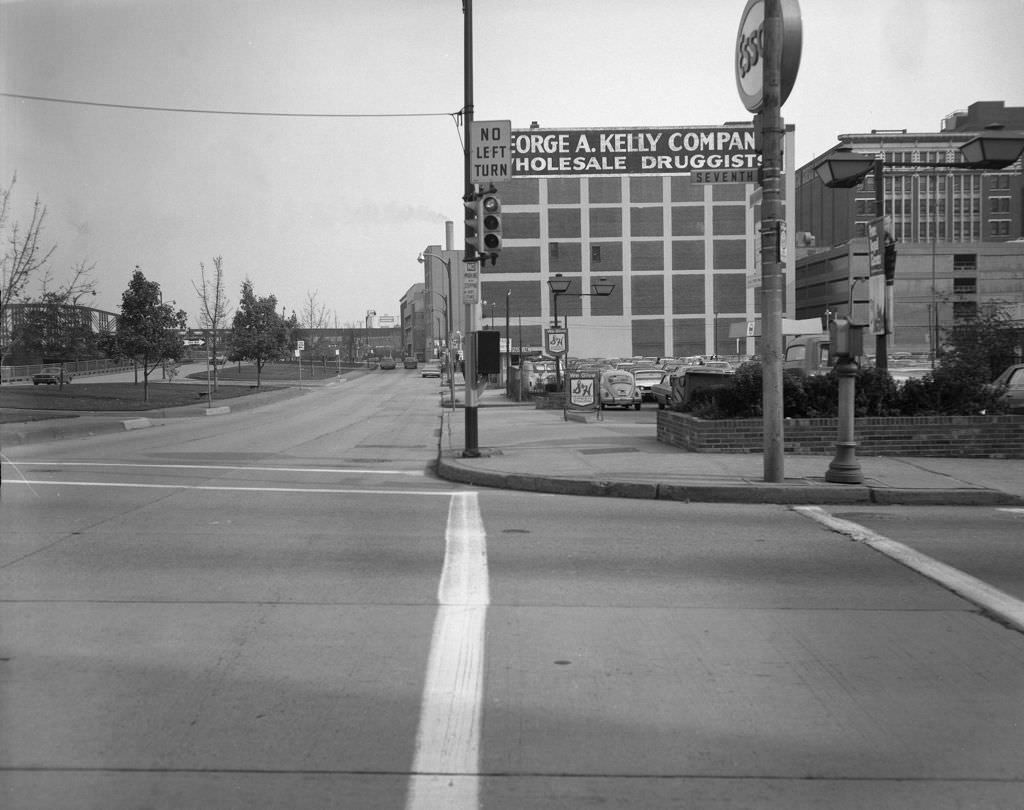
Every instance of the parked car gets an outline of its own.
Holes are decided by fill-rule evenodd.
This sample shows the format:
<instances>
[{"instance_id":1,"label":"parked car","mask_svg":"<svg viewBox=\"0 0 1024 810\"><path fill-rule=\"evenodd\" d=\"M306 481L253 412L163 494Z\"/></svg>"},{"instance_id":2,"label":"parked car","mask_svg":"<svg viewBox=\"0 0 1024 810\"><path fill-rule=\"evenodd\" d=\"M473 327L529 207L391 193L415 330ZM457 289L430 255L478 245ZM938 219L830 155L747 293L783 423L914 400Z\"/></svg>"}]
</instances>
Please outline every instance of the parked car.
<instances>
[{"instance_id":1,"label":"parked car","mask_svg":"<svg viewBox=\"0 0 1024 810\"><path fill-rule=\"evenodd\" d=\"M406 356L403 360L403 367L406 369L416 369L418 366L417 358L414 356Z\"/></svg>"},{"instance_id":2,"label":"parked car","mask_svg":"<svg viewBox=\"0 0 1024 810\"><path fill-rule=\"evenodd\" d=\"M660 369L653 369L637 368L633 373L635 384L641 395L641 401L656 401L652 389L654 385L660 383L667 373Z\"/></svg>"},{"instance_id":3,"label":"parked car","mask_svg":"<svg viewBox=\"0 0 1024 810\"><path fill-rule=\"evenodd\" d=\"M435 360L427 360L420 369L422 378L432 377L441 378L441 365L439 361Z\"/></svg>"},{"instance_id":4,"label":"parked car","mask_svg":"<svg viewBox=\"0 0 1024 810\"><path fill-rule=\"evenodd\" d=\"M616 406L626 408L632 407L639 410L641 406L641 395L635 384L634 376L626 371L615 369L606 371L601 375L600 386L600 407L604 409L610 406Z\"/></svg>"},{"instance_id":5,"label":"parked car","mask_svg":"<svg viewBox=\"0 0 1024 810\"><path fill-rule=\"evenodd\" d=\"M380 359L379 366L380 370L394 370L396 367L396 362L393 357L385 357Z\"/></svg>"},{"instance_id":6,"label":"parked car","mask_svg":"<svg viewBox=\"0 0 1024 810\"><path fill-rule=\"evenodd\" d=\"M45 384L49 385L52 384L56 385L60 383L61 379L61 372L60 368L43 368L40 372L33 374L32 379L33 385ZM65 371L63 377L64 383L70 383L73 377L70 372Z\"/></svg>"},{"instance_id":7,"label":"parked car","mask_svg":"<svg viewBox=\"0 0 1024 810\"><path fill-rule=\"evenodd\" d=\"M1024 364L1015 364L1008 368L997 377L993 384L998 387L1006 386L1005 400L1011 413L1024 413Z\"/></svg>"},{"instance_id":8,"label":"parked car","mask_svg":"<svg viewBox=\"0 0 1024 810\"><path fill-rule=\"evenodd\" d=\"M673 405L675 397L675 391L674 382L676 378L681 378L685 372L685 368L679 368L677 371L666 373L663 377L661 381L651 386L651 393L659 409L664 409Z\"/></svg>"}]
</instances>

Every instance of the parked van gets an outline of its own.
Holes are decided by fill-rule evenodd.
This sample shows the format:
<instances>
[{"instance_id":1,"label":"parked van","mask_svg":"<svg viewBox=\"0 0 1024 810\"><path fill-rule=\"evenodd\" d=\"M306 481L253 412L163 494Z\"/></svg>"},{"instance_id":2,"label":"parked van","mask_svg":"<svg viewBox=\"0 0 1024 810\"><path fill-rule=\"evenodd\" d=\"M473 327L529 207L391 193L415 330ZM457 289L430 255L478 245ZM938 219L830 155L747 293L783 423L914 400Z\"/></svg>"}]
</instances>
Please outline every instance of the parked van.
<instances>
[{"instance_id":1,"label":"parked van","mask_svg":"<svg viewBox=\"0 0 1024 810\"><path fill-rule=\"evenodd\" d=\"M831 342L828 332L816 335L807 335L794 338L787 343L784 356L783 364L784 370L792 369L806 375L820 375L827 374L831 368Z\"/></svg>"}]
</instances>

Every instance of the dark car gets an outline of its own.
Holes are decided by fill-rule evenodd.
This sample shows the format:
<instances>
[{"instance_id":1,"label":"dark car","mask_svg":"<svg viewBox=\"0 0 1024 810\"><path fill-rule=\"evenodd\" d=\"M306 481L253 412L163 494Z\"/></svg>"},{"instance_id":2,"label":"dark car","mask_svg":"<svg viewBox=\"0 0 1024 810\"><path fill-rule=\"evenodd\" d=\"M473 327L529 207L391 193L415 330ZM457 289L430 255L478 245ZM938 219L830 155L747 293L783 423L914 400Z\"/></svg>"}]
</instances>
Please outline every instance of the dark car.
<instances>
[{"instance_id":1,"label":"dark car","mask_svg":"<svg viewBox=\"0 0 1024 810\"><path fill-rule=\"evenodd\" d=\"M442 373L440 361L435 360L427 360L421 368L421 377L435 377L440 378Z\"/></svg>"},{"instance_id":2,"label":"dark car","mask_svg":"<svg viewBox=\"0 0 1024 810\"><path fill-rule=\"evenodd\" d=\"M385 357L380 360L379 367L382 370L392 370L396 368L396 362L393 357Z\"/></svg>"},{"instance_id":3,"label":"dark car","mask_svg":"<svg viewBox=\"0 0 1024 810\"><path fill-rule=\"evenodd\" d=\"M403 367L406 369L416 369L418 366L417 358L414 356L406 356L403 360Z\"/></svg>"},{"instance_id":4,"label":"dark car","mask_svg":"<svg viewBox=\"0 0 1024 810\"><path fill-rule=\"evenodd\" d=\"M1006 387L1005 400L1011 413L1024 413L1024 364L1015 364L1006 369L992 384L997 387Z\"/></svg>"},{"instance_id":5,"label":"dark car","mask_svg":"<svg viewBox=\"0 0 1024 810\"><path fill-rule=\"evenodd\" d=\"M32 379L33 385L45 384L49 385L51 384L58 385L61 381L61 370L58 368L45 368L39 372L32 375ZM63 373L63 383L70 383L73 375L66 371Z\"/></svg>"}]
</instances>

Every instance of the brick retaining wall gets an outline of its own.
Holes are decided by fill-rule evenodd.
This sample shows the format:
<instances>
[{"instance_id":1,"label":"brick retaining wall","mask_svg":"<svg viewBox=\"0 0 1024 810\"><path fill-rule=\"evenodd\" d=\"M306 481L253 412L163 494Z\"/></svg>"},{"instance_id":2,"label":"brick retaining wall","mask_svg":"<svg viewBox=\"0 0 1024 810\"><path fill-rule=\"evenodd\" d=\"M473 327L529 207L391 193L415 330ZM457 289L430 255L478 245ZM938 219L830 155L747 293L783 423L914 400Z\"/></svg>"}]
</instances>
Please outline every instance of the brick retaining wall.
<instances>
[{"instance_id":1,"label":"brick retaining wall","mask_svg":"<svg viewBox=\"0 0 1024 810\"><path fill-rule=\"evenodd\" d=\"M864 417L855 419L855 436L858 455L994 458L1024 458L1024 415L977 416ZM694 452L763 453L763 428L761 419L701 420L689 414L662 409L658 412L657 431L658 441ZM784 423L784 452L799 454L828 454L834 452L837 435L837 419L786 419Z\"/></svg>"}]
</instances>

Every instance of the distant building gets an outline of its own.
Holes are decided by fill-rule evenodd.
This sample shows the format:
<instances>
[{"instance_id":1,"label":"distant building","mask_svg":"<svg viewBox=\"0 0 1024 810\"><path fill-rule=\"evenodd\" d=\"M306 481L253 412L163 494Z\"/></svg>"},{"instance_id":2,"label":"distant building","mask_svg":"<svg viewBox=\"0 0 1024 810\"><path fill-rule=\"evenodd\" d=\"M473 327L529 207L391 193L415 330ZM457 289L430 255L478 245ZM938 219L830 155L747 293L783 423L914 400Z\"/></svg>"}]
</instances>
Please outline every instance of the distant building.
<instances>
[{"instance_id":1,"label":"distant building","mask_svg":"<svg viewBox=\"0 0 1024 810\"><path fill-rule=\"evenodd\" d=\"M889 351L930 352L956 318L968 316L984 303L998 302L1013 316L1024 303L1024 178L1021 160L1004 170L992 171L884 165L884 213L889 216L897 251L895 286L895 331L889 342ZM874 177L870 174L855 189L827 188L812 167L828 154L844 148L881 157L884 163L905 162L953 163L964 160L958 148L985 128L1024 131L1024 107L1006 108L1003 102L977 102L945 118L938 133L910 133L905 130L874 130L869 133L843 134L832 149L797 170L795 203L797 232L796 305L797 317L843 316L851 311L858 320L866 310L868 265L866 231L869 222L876 218Z\"/></svg>"},{"instance_id":2,"label":"distant building","mask_svg":"<svg viewBox=\"0 0 1024 810\"><path fill-rule=\"evenodd\" d=\"M426 355L426 327L427 309L424 292L424 284L418 282L410 287L400 300L400 304L403 352L404 356L413 356L423 360L430 355Z\"/></svg>"},{"instance_id":3,"label":"distant building","mask_svg":"<svg viewBox=\"0 0 1024 810\"><path fill-rule=\"evenodd\" d=\"M755 354L756 338L745 330L760 308L754 257L759 214L754 200L759 156L750 122L706 126L513 130L512 179L497 188L502 202L503 247L496 264L481 265L481 300L495 303L493 324L514 347L543 347L544 330L553 325L555 304L547 282L557 274L572 280L570 294L557 297L558 321L569 330L570 356ZM441 263L436 261L425 270L425 288L443 293L447 283ZM461 250L452 252L454 295L461 296ZM787 206L787 254L794 255L795 223L791 206ZM602 279L615 286L610 297L591 297L592 285ZM786 310L791 316L795 302L793 273L786 277ZM784 196L793 199L792 170L784 178ZM794 135L791 127L784 136L787 154L793 154ZM743 325L744 340L730 339L732 325ZM505 335L505 302L509 307L509 335ZM481 323L491 324L490 304Z\"/></svg>"}]
</instances>

